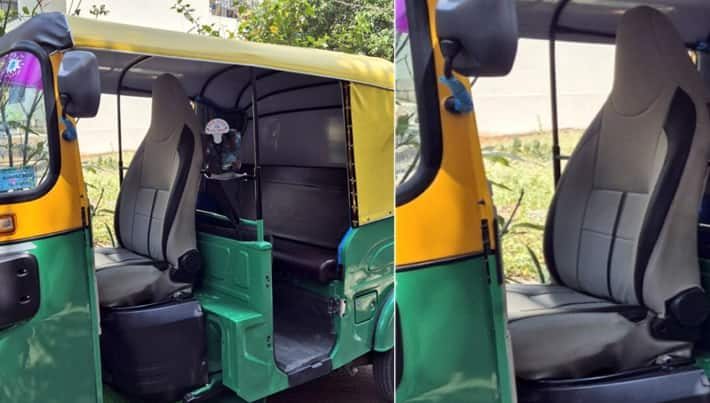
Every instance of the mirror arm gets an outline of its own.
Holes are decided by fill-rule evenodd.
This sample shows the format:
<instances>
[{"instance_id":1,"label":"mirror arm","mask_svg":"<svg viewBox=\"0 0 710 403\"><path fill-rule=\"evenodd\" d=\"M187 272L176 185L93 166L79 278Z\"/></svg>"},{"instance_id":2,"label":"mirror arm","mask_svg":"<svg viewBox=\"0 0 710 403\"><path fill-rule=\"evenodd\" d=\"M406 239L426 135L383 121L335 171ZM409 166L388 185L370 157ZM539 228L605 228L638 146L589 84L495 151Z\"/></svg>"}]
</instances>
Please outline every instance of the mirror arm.
<instances>
[{"instance_id":1,"label":"mirror arm","mask_svg":"<svg viewBox=\"0 0 710 403\"><path fill-rule=\"evenodd\" d=\"M74 141L77 137L76 128L72 122L67 116L66 107L70 101L70 96L66 94L60 93L59 98L62 109L60 120L61 120L64 126L64 129L62 133L62 138L67 141Z\"/></svg>"},{"instance_id":2,"label":"mirror arm","mask_svg":"<svg viewBox=\"0 0 710 403\"><path fill-rule=\"evenodd\" d=\"M455 40L446 39L442 39L440 42L440 49L442 54L444 58L444 74L447 79L453 78L453 67L452 67L454 58L458 55L461 50L461 45L459 41Z\"/></svg>"},{"instance_id":3,"label":"mirror arm","mask_svg":"<svg viewBox=\"0 0 710 403\"><path fill-rule=\"evenodd\" d=\"M452 113L459 114L471 112L473 109L473 105L469 89L462 85L453 74L453 61L463 48L458 40L442 39L440 42L440 50L444 58L444 77L439 79L450 89L452 95L447 98L444 103L445 109Z\"/></svg>"},{"instance_id":4,"label":"mirror arm","mask_svg":"<svg viewBox=\"0 0 710 403\"><path fill-rule=\"evenodd\" d=\"M60 93L59 97L61 108L62 106L62 111L61 115L62 119L65 119L67 115L66 111L66 107L70 101L70 99L69 95L62 93Z\"/></svg>"}]
</instances>

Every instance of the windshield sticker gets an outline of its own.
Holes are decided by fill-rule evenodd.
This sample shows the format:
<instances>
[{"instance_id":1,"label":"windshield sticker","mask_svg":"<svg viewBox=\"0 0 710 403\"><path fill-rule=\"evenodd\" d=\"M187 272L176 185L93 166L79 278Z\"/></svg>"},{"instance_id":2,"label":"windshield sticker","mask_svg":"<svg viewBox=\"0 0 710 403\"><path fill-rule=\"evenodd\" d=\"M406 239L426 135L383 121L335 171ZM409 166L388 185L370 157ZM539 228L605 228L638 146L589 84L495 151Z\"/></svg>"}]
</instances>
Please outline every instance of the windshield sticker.
<instances>
[{"instance_id":1,"label":"windshield sticker","mask_svg":"<svg viewBox=\"0 0 710 403\"><path fill-rule=\"evenodd\" d=\"M34 167L13 168L0 168L0 192L4 192L28 189L35 187L36 183L35 171Z\"/></svg>"},{"instance_id":2,"label":"windshield sticker","mask_svg":"<svg viewBox=\"0 0 710 403\"><path fill-rule=\"evenodd\" d=\"M30 87L42 90L42 75L40 62L32 53L20 51L14 51L0 58L0 65L2 65L0 77L4 85L12 85L24 87Z\"/></svg>"}]
</instances>

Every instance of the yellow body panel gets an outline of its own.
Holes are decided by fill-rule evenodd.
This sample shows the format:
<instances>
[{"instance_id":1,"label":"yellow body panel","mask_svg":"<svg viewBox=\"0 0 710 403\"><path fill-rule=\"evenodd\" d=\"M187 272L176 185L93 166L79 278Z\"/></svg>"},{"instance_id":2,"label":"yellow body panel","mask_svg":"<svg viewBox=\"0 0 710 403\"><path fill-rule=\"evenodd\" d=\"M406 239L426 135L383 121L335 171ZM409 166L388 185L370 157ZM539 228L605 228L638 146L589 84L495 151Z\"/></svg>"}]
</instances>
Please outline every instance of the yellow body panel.
<instances>
[{"instance_id":1,"label":"yellow body panel","mask_svg":"<svg viewBox=\"0 0 710 403\"><path fill-rule=\"evenodd\" d=\"M139 54L221 62L226 63L269 68L291 72L301 73L361 83L388 89L394 89L394 77L392 62L377 58L322 50L217 38L157 29L100 21L71 16L67 17L75 47L80 48L112 50Z\"/></svg>"},{"instance_id":2,"label":"yellow body panel","mask_svg":"<svg viewBox=\"0 0 710 403\"><path fill-rule=\"evenodd\" d=\"M0 205L0 214L15 214L15 230L12 234L0 235L0 242L16 241L81 228L83 224L82 215L82 206L88 215L88 201L86 196L80 160L78 144L76 140L70 142L62 139L60 134L63 130L63 125L59 119L59 137L61 158L62 162L59 177L51 190L41 197L31 201ZM61 53L55 53L50 58L54 75L55 99L58 99L56 72L62 57ZM57 110L61 113L61 106L57 100ZM58 119L59 114L55 117L50 117Z\"/></svg>"},{"instance_id":3,"label":"yellow body panel","mask_svg":"<svg viewBox=\"0 0 710 403\"><path fill-rule=\"evenodd\" d=\"M351 84L350 89L352 122L353 130L353 148L358 208L358 222L363 224L381 219L392 215L394 206L393 182L394 178L394 159L392 150L394 146L394 131L393 127L394 99L392 91L359 84Z\"/></svg>"},{"instance_id":4,"label":"yellow body panel","mask_svg":"<svg viewBox=\"0 0 710 403\"><path fill-rule=\"evenodd\" d=\"M493 208L485 174L474 114L456 115L446 111L443 105L450 93L447 87L439 81L438 90L442 128L443 152L441 166L433 181L425 191L414 199L396 208L396 264L401 266L434 261L482 251L481 219L488 219L491 232L493 228ZM434 18L436 0L428 0L429 4L431 31L437 77L443 76L443 60L440 53ZM466 84L465 79L458 77Z\"/></svg>"}]
</instances>

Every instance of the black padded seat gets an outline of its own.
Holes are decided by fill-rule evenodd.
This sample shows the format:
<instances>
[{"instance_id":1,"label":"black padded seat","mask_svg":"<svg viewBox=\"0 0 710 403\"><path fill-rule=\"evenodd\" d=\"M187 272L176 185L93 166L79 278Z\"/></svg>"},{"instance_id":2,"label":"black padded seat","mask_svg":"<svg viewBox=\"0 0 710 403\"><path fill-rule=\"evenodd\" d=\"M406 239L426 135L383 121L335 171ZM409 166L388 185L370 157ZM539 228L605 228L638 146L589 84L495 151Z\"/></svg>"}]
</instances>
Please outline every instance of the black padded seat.
<instances>
[{"instance_id":1,"label":"black padded seat","mask_svg":"<svg viewBox=\"0 0 710 403\"><path fill-rule=\"evenodd\" d=\"M682 352L685 346L676 342L655 340L641 323L648 318L648 310L638 305L615 303L556 285L528 285L512 284L507 286L507 296L509 331L514 336L513 349L517 377L530 380L564 377L578 378L605 371L617 371L635 368L639 362L651 364L661 350L667 353Z\"/></svg>"},{"instance_id":2,"label":"black padded seat","mask_svg":"<svg viewBox=\"0 0 710 403\"><path fill-rule=\"evenodd\" d=\"M195 215L196 196L201 175L200 170L202 163L201 128L187 96L179 81L173 75L163 74L155 80L152 96L151 124L132 160L122 183L116 207L115 230L119 248L98 248L95 252L95 261L99 300L102 307L123 307L163 301L173 295L181 295L195 280L201 269L200 257L196 248Z\"/></svg>"},{"instance_id":3,"label":"black padded seat","mask_svg":"<svg viewBox=\"0 0 710 403\"><path fill-rule=\"evenodd\" d=\"M579 292L563 286L534 284L511 284L506 287L507 295L507 305L509 310L508 319L510 323L534 317L575 312L581 313L586 312L594 313L609 312L623 313L627 317L643 319L646 315L647 310L637 305L629 304L619 304Z\"/></svg>"},{"instance_id":4,"label":"black padded seat","mask_svg":"<svg viewBox=\"0 0 710 403\"><path fill-rule=\"evenodd\" d=\"M554 285L510 285L507 290L509 324L516 375L525 380L578 378L644 368L669 359L690 359L693 346L710 311L710 301L701 284L697 248L698 206L702 196L710 150L710 117L707 106L710 98L679 34L664 14L650 7L637 7L626 12L620 19L616 36L615 78L611 94L580 140L560 179L548 213L544 237L545 259Z\"/></svg>"},{"instance_id":5,"label":"black padded seat","mask_svg":"<svg viewBox=\"0 0 710 403\"><path fill-rule=\"evenodd\" d=\"M101 286L99 294L100 306L106 308L125 306L137 306L167 300L183 291L190 291L192 284L172 281L169 270L160 270L157 266L145 263L147 264L125 264L97 271L97 278Z\"/></svg>"},{"instance_id":6,"label":"black padded seat","mask_svg":"<svg viewBox=\"0 0 710 403\"><path fill-rule=\"evenodd\" d=\"M273 267L275 271L283 271L323 283L327 283L340 277L338 270L337 255L337 250L320 247L300 242L288 240L283 238L273 237Z\"/></svg>"},{"instance_id":7,"label":"black padded seat","mask_svg":"<svg viewBox=\"0 0 710 403\"><path fill-rule=\"evenodd\" d=\"M124 248L113 248L103 247L94 249L94 260L96 271L118 265L129 264L148 264L152 262L150 258L136 253Z\"/></svg>"}]
</instances>

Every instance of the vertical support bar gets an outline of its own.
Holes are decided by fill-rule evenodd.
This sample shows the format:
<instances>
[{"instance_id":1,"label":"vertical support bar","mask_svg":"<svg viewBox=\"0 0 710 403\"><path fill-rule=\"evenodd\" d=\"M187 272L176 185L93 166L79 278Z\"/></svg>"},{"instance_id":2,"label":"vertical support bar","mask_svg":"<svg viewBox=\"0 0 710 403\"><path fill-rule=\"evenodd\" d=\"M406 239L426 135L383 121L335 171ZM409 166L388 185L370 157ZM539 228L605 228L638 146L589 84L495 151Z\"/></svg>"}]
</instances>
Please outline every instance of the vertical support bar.
<instances>
[{"instance_id":1,"label":"vertical support bar","mask_svg":"<svg viewBox=\"0 0 710 403\"><path fill-rule=\"evenodd\" d=\"M258 102L258 97L256 84L257 80L256 75L255 68L251 66L250 71L251 99L252 119L253 128L252 133L254 138L253 142L254 176L255 205L256 209L256 220L263 220L262 204L261 183L260 151L259 140L259 127Z\"/></svg>"},{"instance_id":2,"label":"vertical support bar","mask_svg":"<svg viewBox=\"0 0 710 403\"><path fill-rule=\"evenodd\" d=\"M553 155L553 166L554 184L556 186L561 176L561 165L559 139L558 106L557 94L556 49L556 39L558 24L561 14L564 9L570 2L570 0L561 0L558 4L553 15L549 32L549 60L550 82L551 112L552 133L553 141L552 151Z\"/></svg>"},{"instance_id":3,"label":"vertical support bar","mask_svg":"<svg viewBox=\"0 0 710 403\"><path fill-rule=\"evenodd\" d=\"M119 163L119 186L122 184L124 173L123 152L122 135L121 108L121 92L123 88L123 81L128 71L136 65L148 59L151 56L139 56L124 67L119 76L116 90L117 112L117 124Z\"/></svg>"},{"instance_id":4,"label":"vertical support bar","mask_svg":"<svg viewBox=\"0 0 710 403\"><path fill-rule=\"evenodd\" d=\"M119 79L119 86L117 90L116 96L117 108L117 123L118 145L118 153L119 187L122 183L124 175L123 147L122 140L122 134L121 111L121 84Z\"/></svg>"}]
</instances>

